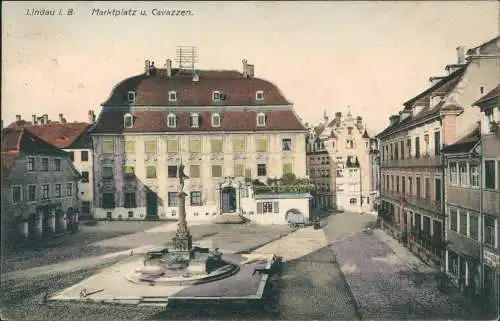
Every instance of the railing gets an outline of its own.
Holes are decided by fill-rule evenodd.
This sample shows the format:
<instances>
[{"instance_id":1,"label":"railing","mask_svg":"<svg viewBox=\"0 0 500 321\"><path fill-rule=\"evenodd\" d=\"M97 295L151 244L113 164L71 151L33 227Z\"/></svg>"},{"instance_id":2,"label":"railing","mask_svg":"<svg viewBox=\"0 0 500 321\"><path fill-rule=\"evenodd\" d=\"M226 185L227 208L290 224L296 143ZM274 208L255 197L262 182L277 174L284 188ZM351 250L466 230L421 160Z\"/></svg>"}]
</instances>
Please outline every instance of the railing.
<instances>
[{"instance_id":1,"label":"railing","mask_svg":"<svg viewBox=\"0 0 500 321\"><path fill-rule=\"evenodd\" d=\"M434 167L441 166L441 156L422 156L418 158L413 157L411 158L401 159L385 160L381 160L380 165L382 167Z\"/></svg>"},{"instance_id":2,"label":"railing","mask_svg":"<svg viewBox=\"0 0 500 321\"><path fill-rule=\"evenodd\" d=\"M443 213L442 212L442 204L440 201L419 197L412 195L404 194L400 192L381 190L380 193L381 197L385 197L390 198L395 201L397 201L404 205L414 207L439 214Z\"/></svg>"}]
</instances>

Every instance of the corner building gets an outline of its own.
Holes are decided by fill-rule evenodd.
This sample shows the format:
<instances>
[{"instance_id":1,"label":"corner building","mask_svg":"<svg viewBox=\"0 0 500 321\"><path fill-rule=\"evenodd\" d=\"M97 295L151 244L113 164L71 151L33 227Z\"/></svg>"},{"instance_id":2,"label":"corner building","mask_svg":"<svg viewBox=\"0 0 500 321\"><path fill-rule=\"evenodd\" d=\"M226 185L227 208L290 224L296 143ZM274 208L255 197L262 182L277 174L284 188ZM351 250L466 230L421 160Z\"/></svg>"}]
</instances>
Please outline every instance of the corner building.
<instances>
[{"instance_id":1,"label":"corner building","mask_svg":"<svg viewBox=\"0 0 500 321\"><path fill-rule=\"evenodd\" d=\"M99 218L138 219L175 219L177 215L177 194L179 190L179 168L182 163L185 167L183 172L190 177L185 182L187 220L208 220L222 214L244 214L248 212L266 212L262 206L246 205L256 203L244 201L253 194L245 183L258 179L264 182L269 178L279 178L290 172L297 177L306 177L306 165L305 146L307 130L295 112L293 106L272 82L254 77L254 67L243 60L243 71L207 70L200 71L172 68L171 60L167 60L165 68L157 69L152 62L146 61L144 73L124 80L115 87L107 101L102 104L102 110L91 133L93 142L94 160L95 216Z\"/></svg>"}]
</instances>

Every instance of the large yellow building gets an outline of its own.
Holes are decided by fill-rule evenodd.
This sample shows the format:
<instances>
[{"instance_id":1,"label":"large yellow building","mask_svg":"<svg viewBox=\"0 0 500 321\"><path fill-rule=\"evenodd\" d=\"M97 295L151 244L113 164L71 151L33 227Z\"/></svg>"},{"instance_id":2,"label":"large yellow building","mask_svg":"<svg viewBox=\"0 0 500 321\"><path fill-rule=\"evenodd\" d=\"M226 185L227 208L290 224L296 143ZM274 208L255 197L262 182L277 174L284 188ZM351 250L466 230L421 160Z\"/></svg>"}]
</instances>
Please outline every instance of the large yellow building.
<instances>
[{"instance_id":1,"label":"large yellow building","mask_svg":"<svg viewBox=\"0 0 500 321\"><path fill-rule=\"evenodd\" d=\"M254 77L254 68L243 59L243 72L211 70L198 71L172 68L171 60L167 60L166 69L156 69L153 63L146 61L144 73L121 81L113 90L107 101L102 104L102 110L92 131L93 140L96 217L121 218L176 218L177 194L179 190L179 168L182 163L188 176L184 190L188 194L186 205L188 220L211 219L220 214L229 213L249 213L264 214L269 212L269 204L244 205L252 193L245 183L255 179L280 178L283 174L292 173L299 177L306 177L305 145L307 130L295 112L293 106L272 82Z\"/></svg>"}]
</instances>

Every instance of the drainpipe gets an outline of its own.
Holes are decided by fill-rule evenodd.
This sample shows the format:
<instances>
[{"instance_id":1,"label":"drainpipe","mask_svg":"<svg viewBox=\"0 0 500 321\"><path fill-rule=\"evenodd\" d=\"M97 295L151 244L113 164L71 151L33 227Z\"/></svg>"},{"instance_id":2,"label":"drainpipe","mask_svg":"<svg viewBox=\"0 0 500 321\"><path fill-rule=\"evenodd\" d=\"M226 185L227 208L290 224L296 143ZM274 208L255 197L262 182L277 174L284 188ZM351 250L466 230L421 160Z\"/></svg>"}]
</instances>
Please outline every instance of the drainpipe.
<instances>
[{"instance_id":1,"label":"drainpipe","mask_svg":"<svg viewBox=\"0 0 500 321\"><path fill-rule=\"evenodd\" d=\"M446 247L447 249L446 240L447 240L446 235L446 201L445 192L446 194L445 185L445 171L446 167L447 159L445 154L441 152L441 182L441 212L442 216L441 235L442 242L441 251L441 271L446 275Z\"/></svg>"},{"instance_id":2,"label":"drainpipe","mask_svg":"<svg viewBox=\"0 0 500 321\"><path fill-rule=\"evenodd\" d=\"M480 278L480 292L481 302L485 303L484 302L484 243L484 226L483 203L483 149L482 138L480 141L479 165L479 178L480 196L479 217L480 229L481 233L480 238L480 272L479 270Z\"/></svg>"}]
</instances>

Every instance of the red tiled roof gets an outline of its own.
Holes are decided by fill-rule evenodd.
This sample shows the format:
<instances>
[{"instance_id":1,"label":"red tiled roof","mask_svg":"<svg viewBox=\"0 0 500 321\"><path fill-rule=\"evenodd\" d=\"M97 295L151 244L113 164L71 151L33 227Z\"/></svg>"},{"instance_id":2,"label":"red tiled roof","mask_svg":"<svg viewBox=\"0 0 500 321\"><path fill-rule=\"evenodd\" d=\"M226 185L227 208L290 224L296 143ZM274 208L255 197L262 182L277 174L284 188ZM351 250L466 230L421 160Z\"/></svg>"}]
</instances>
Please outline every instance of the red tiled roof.
<instances>
[{"instance_id":1,"label":"red tiled roof","mask_svg":"<svg viewBox=\"0 0 500 321\"><path fill-rule=\"evenodd\" d=\"M480 128L481 127L477 126L471 132L464 137L458 140L454 143L443 148L442 152L445 153L454 153L467 152L471 150L481 138L480 135Z\"/></svg>"},{"instance_id":2,"label":"red tiled roof","mask_svg":"<svg viewBox=\"0 0 500 321\"><path fill-rule=\"evenodd\" d=\"M165 69L156 69L155 75L148 76L142 74L124 80L115 87L107 101L101 105L106 106L127 106L126 96L129 91L136 91L136 106L209 106L214 105L212 101L212 92L219 89L225 96L225 100L215 105L237 106L246 105L287 105L291 104L283 95L275 85L268 81L257 78L244 78L241 72L233 71L205 70L199 72L199 82L193 82L191 73L180 72L176 69L172 69L172 75L169 79L165 75ZM168 91L175 91L179 94L176 102L169 102ZM264 91L264 101L256 101L256 93L259 89Z\"/></svg>"},{"instance_id":3,"label":"red tiled roof","mask_svg":"<svg viewBox=\"0 0 500 321\"><path fill-rule=\"evenodd\" d=\"M498 98L500 94L500 85L499 85L493 89L485 95L475 102L474 101L473 105L478 105L485 102L486 101L496 98Z\"/></svg>"},{"instance_id":4,"label":"red tiled roof","mask_svg":"<svg viewBox=\"0 0 500 321\"><path fill-rule=\"evenodd\" d=\"M195 128L189 126L189 118L190 112L176 112L178 123L177 129L168 127L168 118L169 111L159 110L153 110L135 111L131 112L134 118L134 124L132 128L124 128L124 115L128 112L121 110L106 110L106 108L100 115L95 126L92 130L92 133L107 133L128 132L132 133L143 132L180 132L215 131L243 131L276 130L304 130L306 129L292 110L274 110L265 112L267 118L265 127L257 127L257 111L229 111L221 112L222 122L220 127L211 127L211 112L207 111L199 112L199 126Z\"/></svg>"}]
</instances>

